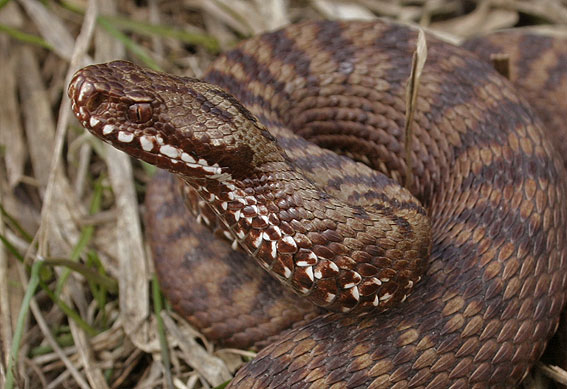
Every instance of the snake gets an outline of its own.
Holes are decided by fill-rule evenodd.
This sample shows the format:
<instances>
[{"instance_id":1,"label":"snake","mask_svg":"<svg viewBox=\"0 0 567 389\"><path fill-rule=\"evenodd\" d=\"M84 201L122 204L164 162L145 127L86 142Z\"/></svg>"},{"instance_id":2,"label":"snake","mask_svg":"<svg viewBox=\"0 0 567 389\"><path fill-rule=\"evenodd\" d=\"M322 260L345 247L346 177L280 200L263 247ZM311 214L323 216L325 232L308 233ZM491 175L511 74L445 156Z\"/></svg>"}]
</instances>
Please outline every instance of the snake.
<instances>
[{"instance_id":1,"label":"snake","mask_svg":"<svg viewBox=\"0 0 567 389\"><path fill-rule=\"evenodd\" d=\"M230 388L422 388L509 387L523 380L557 327L567 290L567 182L559 135L566 133L567 47L564 39L512 30L469 40L460 48L426 32L427 56L418 84L410 133L406 131L407 89L418 37L417 28L386 20L370 21L307 21L251 38L216 58L201 80L158 72L124 61L86 66L75 74L67 90L78 122L100 139L129 154L164 170L156 174L146 193L145 224L160 285L175 310L220 346L259 349L257 356L236 372ZM503 56L505 72L494 70L494 58Z\"/></svg>"}]
</instances>

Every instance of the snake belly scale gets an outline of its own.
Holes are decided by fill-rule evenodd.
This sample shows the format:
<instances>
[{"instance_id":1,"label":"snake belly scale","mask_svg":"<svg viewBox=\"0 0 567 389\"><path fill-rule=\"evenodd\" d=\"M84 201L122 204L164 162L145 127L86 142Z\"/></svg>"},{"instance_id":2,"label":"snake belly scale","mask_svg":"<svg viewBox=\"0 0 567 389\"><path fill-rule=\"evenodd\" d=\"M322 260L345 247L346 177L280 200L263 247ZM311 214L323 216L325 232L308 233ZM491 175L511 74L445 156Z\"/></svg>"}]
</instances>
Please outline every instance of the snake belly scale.
<instances>
[{"instance_id":1,"label":"snake belly scale","mask_svg":"<svg viewBox=\"0 0 567 389\"><path fill-rule=\"evenodd\" d=\"M231 387L333 387L337 388L394 387L504 387L520 382L555 330L566 295L566 183L563 162L530 107L509 82L473 54L428 36L428 58L419 84L412 150L414 184L410 192L397 184L405 179L404 141L405 89L417 36L414 29L390 22L324 22L307 22L253 38L217 58L202 81L155 72L122 61L90 66L77 72L68 91L80 122L98 137L129 154L170 171L180 179L159 173L146 195L148 234L162 288L176 309L212 339L229 346L265 348L234 377ZM224 236L247 253L229 250L227 242L203 243L213 235L189 216L193 214L216 235ZM294 292L283 291L247 258L248 254ZM560 75L553 86L567 85L566 75ZM298 301L294 294L304 295L309 302Z\"/></svg>"}]
</instances>

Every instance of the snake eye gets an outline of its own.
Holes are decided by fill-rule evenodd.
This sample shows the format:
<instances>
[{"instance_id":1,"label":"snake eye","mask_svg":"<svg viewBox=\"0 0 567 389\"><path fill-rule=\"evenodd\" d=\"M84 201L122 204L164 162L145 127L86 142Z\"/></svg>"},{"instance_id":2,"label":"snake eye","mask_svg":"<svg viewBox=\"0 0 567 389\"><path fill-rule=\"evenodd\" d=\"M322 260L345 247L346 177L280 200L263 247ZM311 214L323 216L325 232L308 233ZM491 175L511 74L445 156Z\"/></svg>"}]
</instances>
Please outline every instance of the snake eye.
<instances>
[{"instance_id":1,"label":"snake eye","mask_svg":"<svg viewBox=\"0 0 567 389\"><path fill-rule=\"evenodd\" d=\"M138 123L144 123L150 120L152 116L152 106L148 103L136 103L129 106L127 115L129 120Z\"/></svg>"}]
</instances>

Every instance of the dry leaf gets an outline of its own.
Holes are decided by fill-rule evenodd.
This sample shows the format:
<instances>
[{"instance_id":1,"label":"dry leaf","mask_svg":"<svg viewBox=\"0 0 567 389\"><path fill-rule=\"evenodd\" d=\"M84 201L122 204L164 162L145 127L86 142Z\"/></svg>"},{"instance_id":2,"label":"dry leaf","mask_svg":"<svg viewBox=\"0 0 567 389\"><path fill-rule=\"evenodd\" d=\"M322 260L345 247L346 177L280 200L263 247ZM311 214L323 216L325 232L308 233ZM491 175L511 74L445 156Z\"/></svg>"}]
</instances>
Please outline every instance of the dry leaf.
<instances>
[{"instance_id":1,"label":"dry leaf","mask_svg":"<svg viewBox=\"0 0 567 389\"><path fill-rule=\"evenodd\" d=\"M412 128L418 93L420 79L427 57L427 47L424 30L419 29L416 45L416 49L412 58L412 66L406 89L406 101L405 124L404 132L405 136L405 159L406 157L405 187L411 190L413 186L412 159L412 141L413 133Z\"/></svg>"}]
</instances>

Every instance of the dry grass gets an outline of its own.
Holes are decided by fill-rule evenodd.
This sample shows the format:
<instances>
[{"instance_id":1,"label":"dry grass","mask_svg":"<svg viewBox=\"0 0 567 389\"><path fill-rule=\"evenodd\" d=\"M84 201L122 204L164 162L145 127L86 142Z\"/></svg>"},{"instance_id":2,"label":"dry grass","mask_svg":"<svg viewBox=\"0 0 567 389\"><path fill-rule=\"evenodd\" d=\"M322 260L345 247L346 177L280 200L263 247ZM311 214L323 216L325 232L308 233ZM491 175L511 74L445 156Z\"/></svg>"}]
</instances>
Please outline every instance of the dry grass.
<instances>
[{"instance_id":1,"label":"dry grass","mask_svg":"<svg viewBox=\"0 0 567 389\"><path fill-rule=\"evenodd\" d=\"M0 240L0 343L3 358L0 363L0 381L10 380L9 365L17 387L66 387L171 387L186 388L213 387L225 382L251 353L238 350L218 350L171 312L161 309L162 301L152 275L152 265L144 242L139 214L145 185L152 170L105 146L84 132L72 118L64 88L74 70L88 63L126 57L154 68L199 77L219 51L246 37L295 21L313 18L373 18L378 15L418 23L456 41L473 34L524 24L567 24L567 2L563 0L531 1L494 0L490 1L420 0L299 1L265 0L108 1L72 1L66 2L22 0L6 4L0 10L0 101ZM540 362L523 386L542 389L561 382L567 384L567 372ZM567 345L554 344L555 352Z\"/></svg>"}]
</instances>

